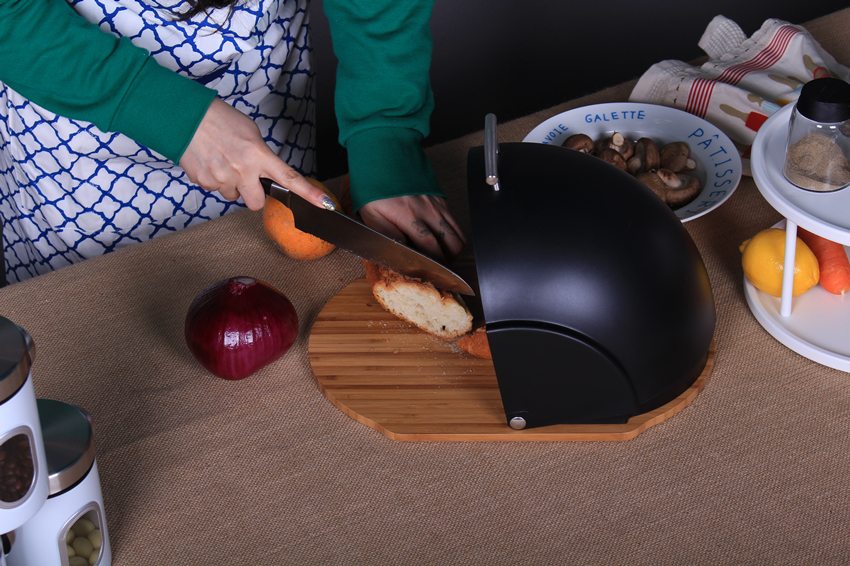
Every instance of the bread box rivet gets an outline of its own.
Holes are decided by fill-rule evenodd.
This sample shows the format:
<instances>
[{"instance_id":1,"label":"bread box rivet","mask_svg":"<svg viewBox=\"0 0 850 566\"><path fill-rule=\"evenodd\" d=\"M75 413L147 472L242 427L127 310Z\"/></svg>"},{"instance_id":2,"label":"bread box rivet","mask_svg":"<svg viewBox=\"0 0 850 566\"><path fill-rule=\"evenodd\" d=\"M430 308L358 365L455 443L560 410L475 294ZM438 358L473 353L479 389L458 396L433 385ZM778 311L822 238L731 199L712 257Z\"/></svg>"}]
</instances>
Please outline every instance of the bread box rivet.
<instances>
[{"instance_id":1,"label":"bread box rivet","mask_svg":"<svg viewBox=\"0 0 850 566\"><path fill-rule=\"evenodd\" d=\"M513 417L509 423L511 428L518 430L525 428L526 422L524 418L520 417Z\"/></svg>"}]
</instances>

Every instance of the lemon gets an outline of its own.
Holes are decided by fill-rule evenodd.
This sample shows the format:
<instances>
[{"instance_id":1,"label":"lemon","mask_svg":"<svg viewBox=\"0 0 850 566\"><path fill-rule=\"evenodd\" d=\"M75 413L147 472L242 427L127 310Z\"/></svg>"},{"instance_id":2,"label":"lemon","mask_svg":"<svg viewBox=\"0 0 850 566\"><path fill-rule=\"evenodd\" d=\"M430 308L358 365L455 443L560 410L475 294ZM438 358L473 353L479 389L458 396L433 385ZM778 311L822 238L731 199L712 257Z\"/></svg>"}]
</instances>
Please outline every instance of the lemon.
<instances>
[{"instance_id":1,"label":"lemon","mask_svg":"<svg viewBox=\"0 0 850 566\"><path fill-rule=\"evenodd\" d=\"M742 253L743 270L747 278L755 287L772 296L781 297L785 247L785 230L771 227L760 232L750 239L743 242L739 248ZM798 237L796 241L793 288L792 295L794 297L806 292L818 283L820 274L817 258L808 246Z\"/></svg>"}]
</instances>

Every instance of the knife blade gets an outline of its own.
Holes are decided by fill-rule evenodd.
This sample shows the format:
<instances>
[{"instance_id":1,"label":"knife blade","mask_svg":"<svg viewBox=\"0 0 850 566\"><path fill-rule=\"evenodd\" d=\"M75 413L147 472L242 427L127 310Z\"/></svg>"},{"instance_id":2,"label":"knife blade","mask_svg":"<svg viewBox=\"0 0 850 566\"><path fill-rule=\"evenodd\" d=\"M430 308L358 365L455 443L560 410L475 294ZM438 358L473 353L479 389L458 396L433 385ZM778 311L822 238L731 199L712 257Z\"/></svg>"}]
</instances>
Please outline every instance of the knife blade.
<instances>
[{"instance_id":1,"label":"knife blade","mask_svg":"<svg viewBox=\"0 0 850 566\"><path fill-rule=\"evenodd\" d=\"M289 208L293 215L296 229L310 234L369 261L381 265L410 277L427 281L440 288L466 295L475 295L470 285L458 275L438 262L339 211L329 210L311 204L295 193L267 178L260 178L265 194L276 199Z\"/></svg>"}]
</instances>

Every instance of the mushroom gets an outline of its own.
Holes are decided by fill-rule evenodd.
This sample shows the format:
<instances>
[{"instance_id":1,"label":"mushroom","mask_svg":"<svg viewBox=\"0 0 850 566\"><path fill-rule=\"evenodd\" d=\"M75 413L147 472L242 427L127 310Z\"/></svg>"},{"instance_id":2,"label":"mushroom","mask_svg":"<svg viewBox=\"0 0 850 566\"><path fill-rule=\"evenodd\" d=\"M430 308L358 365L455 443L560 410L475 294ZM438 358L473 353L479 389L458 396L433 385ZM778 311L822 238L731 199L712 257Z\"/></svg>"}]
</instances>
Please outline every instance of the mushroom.
<instances>
[{"instance_id":1,"label":"mushroom","mask_svg":"<svg viewBox=\"0 0 850 566\"><path fill-rule=\"evenodd\" d=\"M624 160L628 160L634 153L634 144L623 136L620 132L615 132L607 138L602 139L596 142L595 147L597 154L606 148L611 148L621 154Z\"/></svg>"},{"instance_id":2,"label":"mushroom","mask_svg":"<svg viewBox=\"0 0 850 566\"><path fill-rule=\"evenodd\" d=\"M662 181L667 188L666 201L671 208L675 209L690 203L700 193L700 188L699 181L692 175L685 173L677 173L664 168L657 170L657 175Z\"/></svg>"},{"instance_id":3,"label":"mushroom","mask_svg":"<svg viewBox=\"0 0 850 566\"><path fill-rule=\"evenodd\" d=\"M690 156L690 149L687 143L679 141L666 144L659 149L661 167L677 173L684 170L689 171L696 168L696 162Z\"/></svg>"},{"instance_id":4,"label":"mushroom","mask_svg":"<svg viewBox=\"0 0 850 566\"><path fill-rule=\"evenodd\" d=\"M569 136L562 145L564 147L585 153L594 153L594 143L591 137L586 134L580 133Z\"/></svg>"},{"instance_id":5,"label":"mushroom","mask_svg":"<svg viewBox=\"0 0 850 566\"><path fill-rule=\"evenodd\" d=\"M667 186L655 171L647 171L637 174L636 178L644 184L663 201L666 203L668 190Z\"/></svg>"},{"instance_id":6,"label":"mushroom","mask_svg":"<svg viewBox=\"0 0 850 566\"><path fill-rule=\"evenodd\" d=\"M660 164L660 159L658 147L651 138L642 137L634 144L634 154L627 162L627 170L633 175L637 175L642 172L655 170L659 168Z\"/></svg>"},{"instance_id":7,"label":"mushroom","mask_svg":"<svg viewBox=\"0 0 850 566\"><path fill-rule=\"evenodd\" d=\"M626 161L621 154L614 149L610 148L604 148L596 153L596 157L601 159L625 171L627 170L627 165Z\"/></svg>"}]
</instances>

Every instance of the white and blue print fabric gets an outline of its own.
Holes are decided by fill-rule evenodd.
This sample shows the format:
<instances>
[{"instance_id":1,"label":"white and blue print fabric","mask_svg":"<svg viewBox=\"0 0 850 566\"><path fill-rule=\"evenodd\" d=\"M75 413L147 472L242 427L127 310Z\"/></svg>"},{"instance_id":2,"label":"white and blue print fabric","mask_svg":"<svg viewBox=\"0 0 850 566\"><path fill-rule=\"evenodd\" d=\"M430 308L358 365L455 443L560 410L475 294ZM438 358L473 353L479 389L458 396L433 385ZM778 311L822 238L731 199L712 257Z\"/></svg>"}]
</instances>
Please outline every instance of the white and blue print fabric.
<instances>
[{"instance_id":1,"label":"white and blue print fabric","mask_svg":"<svg viewBox=\"0 0 850 566\"><path fill-rule=\"evenodd\" d=\"M224 201L217 192L206 191L191 183L185 173L164 157L118 133L103 132L90 123L66 119L37 106L0 82L0 216L3 222L3 248L9 284L226 214L245 205ZM268 144L291 166L306 175L314 175L314 87L306 0L255 0L212 12L184 22L175 19L188 5L180 0L68 0L72 7L90 22L98 23L103 31L130 38L135 45L145 48L160 64L216 90L220 97L255 120Z\"/></svg>"}]
</instances>

